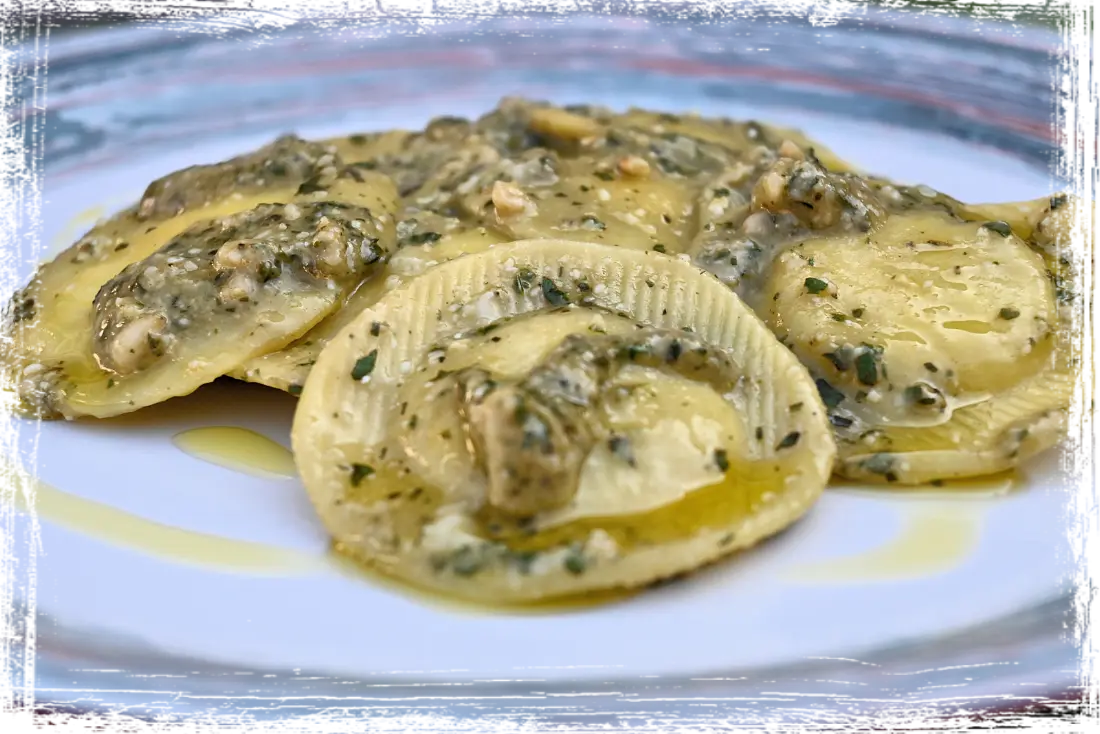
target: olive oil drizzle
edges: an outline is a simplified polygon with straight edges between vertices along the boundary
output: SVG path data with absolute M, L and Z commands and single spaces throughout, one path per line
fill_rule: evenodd
M 185 453 L 200 460 L 242 473 L 271 478 L 295 478 L 297 474 L 293 457 L 289 449 L 267 437 L 248 429 L 231 426 L 209 426 L 182 431 L 173 437 L 173 444 Z
M 207 568 L 217 571 L 253 575 L 305 575 L 323 569 L 324 556 L 286 548 L 199 532 L 157 522 L 102 503 L 59 490 L 48 484 L 28 477 L 26 487 L 33 498 L 34 510 L 40 518 L 86 536 L 168 561 Z M 26 512 L 30 510 L 23 494 L 16 493 L 16 508 Z
M 1007 495 L 1023 483 L 1021 477 L 1015 470 L 987 477 L 946 481 L 932 485 L 884 489 L 846 487 L 830 489 L 832 492 L 889 499 L 901 511 L 902 529 L 885 543 L 870 550 L 800 565 L 786 575 L 789 580 L 803 584 L 849 584 L 884 582 L 923 578 L 949 572 L 964 562 L 980 542 L 985 514 L 992 501 Z
M 957 567 L 971 554 L 980 539 L 983 512 L 980 508 L 963 506 L 949 507 L 938 503 L 910 508 L 903 514 L 902 530 L 886 543 L 872 550 L 798 566 L 787 576 L 790 580 L 806 584 L 867 583 L 897 581 L 939 575 Z

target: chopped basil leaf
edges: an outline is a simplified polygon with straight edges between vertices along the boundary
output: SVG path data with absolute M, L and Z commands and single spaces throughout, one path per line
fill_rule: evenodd
M 858 378 L 860 383 L 871 386 L 875 385 L 878 380 L 878 369 L 875 351 L 867 350 L 859 354 L 855 360 L 855 364 Z
M 776 448 L 779 450 L 789 448 L 795 446 L 798 442 L 800 438 L 800 432 L 794 431 L 795 432 L 788 433 L 779 443 Z
M 551 306 L 558 307 L 564 306 L 569 304 L 569 300 L 565 293 L 559 289 L 553 281 L 549 278 L 543 277 L 541 284 L 542 292 L 547 301 Z
M 357 360 L 351 372 L 351 377 L 356 380 L 360 380 L 373 372 L 377 358 L 377 348 L 365 356 Z
M 373 467 L 364 464 L 354 463 L 351 468 L 351 474 L 350 481 L 353 486 L 359 486 L 363 479 L 367 478 L 375 473 Z
M 828 285 L 828 281 L 813 277 L 809 277 L 805 279 L 804 284 L 807 291 L 812 294 L 817 294 L 827 289 Z
M 837 407 L 845 398 L 844 393 L 838 390 L 825 380 L 818 378 L 815 382 L 822 400 L 826 407 L 831 409 Z

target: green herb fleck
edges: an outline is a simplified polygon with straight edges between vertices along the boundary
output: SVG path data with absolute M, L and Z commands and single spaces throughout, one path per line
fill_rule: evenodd
M 574 575 L 580 575 L 584 573 L 587 567 L 587 561 L 579 547 L 572 547 L 564 559 L 563 566 L 570 573 Z
M 878 366 L 875 352 L 872 350 L 865 350 L 858 355 L 855 360 L 857 375 L 859 382 L 865 385 L 874 386 L 878 381 Z
M 729 467 L 728 454 L 725 449 L 715 449 L 713 456 L 715 464 L 719 470 L 724 473 L 728 471 Z
M 937 391 L 930 387 L 921 383 L 917 383 L 907 387 L 904 392 L 904 396 L 907 401 L 919 405 L 935 405 L 937 402 Z
M 303 386 L 299 384 L 290 384 L 287 388 L 287 392 L 291 395 L 297 396 L 301 394 L 303 389 Z
M 839 353 L 830 352 L 823 354 L 824 358 L 831 362 L 835 369 L 842 372 L 848 370 L 851 366 L 846 355 L 839 354 Z
M 664 254 L 668 251 L 665 246 L 661 244 L 655 244 L 652 249 L 656 252 Z
M 413 245 L 421 245 L 434 243 L 441 239 L 442 235 L 440 233 L 428 231 L 429 232 L 417 233 L 411 235 L 406 238 L 406 243 Z
M 543 294 L 549 304 L 554 307 L 561 307 L 569 304 L 569 300 L 565 293 L 560 290 L 550 278 L 544 277 L 541 282 L 541 286 Z
M 834 414 L 829 416 L 830 423 L 835 427 L 840 428 L 850 428 L 853 424 L 853 420 L 843 416 Z
M 536 276 L 534 272 L 525 268 L 519 271 L 514 280 L 513 285 L 516 292 L 522 294 L 526 293 L 531 287 L 535 280 Z
M 357 360 L 351 372 L 351 377 L 356 380 L 360 380 L 372 373 L 375 367 L 377 356 L 377 348 L 365 356 Z
M 351 467 L 351 475 L 350 479 L 351 485 L 355 487 L 359 486 L 362 480 L 374 474 L 375 470 L 371 466 L 354 462 Z
M 636 467 L 636 461 L 629 439 L 624 436 L 614 435 L 608 440 L 608 447 L 611 452 L 626 463 L 632 468 Z
M 893 468 L 895 462 L 895 458 L 892 454 L 884 453 L 877 453 L 861 462 L 861 467 L 866 471 L 873 474 L 886 475 L 890 473 Z
M 819 378 L 815 382 L 822 400 L 826 407 L 831 409 L 837 407 L 845 398 L 845 394 L 835 388 L 827 381 Z
M 992 221 L 981 224 L 981 227 L 997 233 L 1003 237 L 1009 237 L 1012 233 L 1011 227 L 1007 222 L 1001 221 Z
M 938 368 L 934 363 L 930 362 L 925 362 L 923 366 L 929 371 L 933 373 L 938 372 Z
M 276 260 L 274 261 L 265 261 L 259 266 L 258 274 L 262 282 L 267 282 L 280 276 L 282 267 L 281 263 Z
M 807 291 L 812 294 L 817 294 L 827 289 L 829 285 L 827 281 L 814 277 L 809 277 L 805 279 L 804 285 Z
M 606 229 L 606 225 L 596 217 L 592 215 L 584 215 L 581 219 L 581 226 L 587 229 L 597 230 L 601 231 Z
M 1020 316 L 1019 310 L 1011 307 L 1005 307 L 1000 309 L 999 314 L 999 318 L 1006 320 L 1013 320 Z
M 800 438 L 800 432 L 795 431 L 787 434 L 779 443 L 776 448 L 780 450 L 792 447 L 796 445 Z

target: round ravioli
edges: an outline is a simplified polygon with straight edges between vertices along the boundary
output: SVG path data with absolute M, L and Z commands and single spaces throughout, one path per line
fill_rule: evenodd
M 1005 221 L 967 222 L 943 212 L 924 209 L 888 217 L 875 231 L 864 235 L 806 239 L 779 255 L 771 271 L 763 304 L 769 326 L 813 372 L 839 438 L 840 475 L 879 482 L 917 483 L 998 472 L 1055 443 L 1072 394 L 1072 381 L 1059 348 L 1058 310 L 1054 287 L 1042 256 L 1014 234 Z
M 415 585 L 475 600 L 502 602 L 534 600 L 609 588 L 638 586 L 692 569 L 778 532 L 806 512 L 825 487 L 836 453 L 821 397 L 805 369 L 727 287 L 684 261 L 648 252 L 557 239 L 506 243 L 434 267 L 385 295 L 337 334 L 322 351 L 306 382 L 294 422 L 292 442 L 306 489 L 340 552 Z
M 128 265 L 99 288 L 92 299 L 90 313 L 74 308 L 66 316 L 88 318 L 86 324 L 67 323 L 71 351 L 55 362 L 29 361 L 22 369 L 21 391 L 35 402 L 48 405 L 65 417 L 118 415 L 188 393 L 222 375 L 252 356 L 283 347 L 337 308 L 345 296 L 393 250 L 396 192 L 389 178 L 329 164 L 301 183 L 284 204 L 262 203 L 245 210 L 192 224 L 145 257 Z

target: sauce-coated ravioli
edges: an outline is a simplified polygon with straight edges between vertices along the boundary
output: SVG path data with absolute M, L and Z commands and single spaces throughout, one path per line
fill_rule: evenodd
M 397 226 L 397 254 L 382 274 L 361 285 L 338 311 L 285 349 L 253 358 L 230 374 L 297 394 L 321 349 L 336 332 L 390 289 L 425 267 L 502 242 L 539 237 L 562 238 L 672 254 L 697 249 L 717 231 L 707 220 L 698 225 L 696 211 L 714 209 L 714 192 L 735 176 L 748 180 L 776 162 L 779 151 L 802 150 L 842 172 L 850 169 L 825 148 L 799 133 L 751 122 L 653 113 L 635 109 L 622 113 L 585 105 L 559 107 L 511 97 L 475 122 L 449 116 L 435 119 L 422 131 L 361 134 L 327 140 L 351 166 L 391 176 L 403 198 Z M 707 234 L 695 235 L 700 226 Z
M 186 169 L 152 183 L 138 205 L 94 228 L 75 245 L 38 269 L 31 284 L 16 296 L 9 333 L 14 346 L 13 378 L 24 411 L 42 417 L 112 416 L 183 395 L 229 371 L 253 355 L 284 346 L 320 320 L 393 249 L 396 193 L 389 178 L 344 167 L 328 146 L 283 137 L 271 145 L 228 162 Z
M 1072 377 L 1058 355 L 1060 323 L 1056 291 L 1045 260 L 1003 221 L 976 223 L 926 208 L 889 216 L 877 229 L 866 234 L 806 239 L 782 253 L 772 267 L 762 308 L 773 331 L 798 355 L 816 377 L 840 440 L 840 474 L 877 481 L 913 483 L 998 472 L 1053 444 L 1072 393 Z
M 578 242 L 543 240 L 502 245 L 440 265 L 385 296 L 333 338 L 309 374 L 295 419 L 293 441 L 304 483 L 340 551 L 415 584 L 474 599 L 502 601 L 545 598 L 604 588 L 636 586 L 685 571 L 775 533 L 807 511 L 828 480 L 835 449 L 821 400 L 806 370 L 726 287 L 683 261 L 656 254 Z

